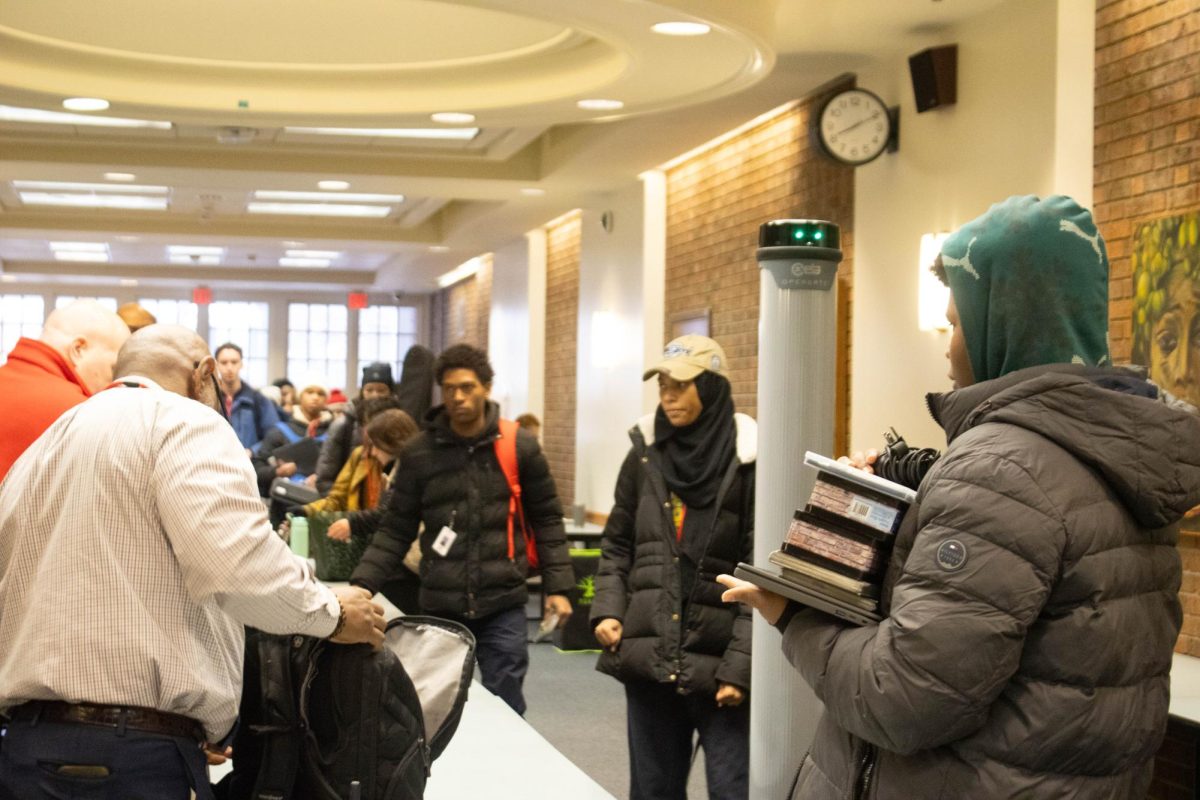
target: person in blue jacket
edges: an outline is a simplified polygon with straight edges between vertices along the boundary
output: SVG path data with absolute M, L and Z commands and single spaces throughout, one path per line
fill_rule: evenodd
M 281 420 L 273 403 L 240 378 L 243 365 L 242 349 L 234 343 L 228 342 L 219 346 L 216 351 L 217 370 L 225 414 L 241 443 L 248 453 L 252 453 L 266 434 Z

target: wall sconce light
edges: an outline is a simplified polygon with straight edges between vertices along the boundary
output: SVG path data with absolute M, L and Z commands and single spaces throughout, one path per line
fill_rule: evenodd
M 619 365 L 623 356 L 631 352 L 628 334 L 623 320 L 617 313 L 609 311 L 594 311 L 591 316 L 590 324 L 591 348 L 591 367 L 607 371 Z
M 946 233 L 929 233 L 921 236 L 918 272 L 918 328 L 923 331 L 947 331 L 950 326 L 945 313 L 950 294 L 949 290 L 932 272 L 930 268 L 941 250 L 942 243 L 950 235 Z

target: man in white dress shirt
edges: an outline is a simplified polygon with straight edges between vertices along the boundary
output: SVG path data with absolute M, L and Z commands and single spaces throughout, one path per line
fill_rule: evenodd
M 64 414 L 19 459 L 0 486 L 0 709 L 9 719 L 0 732 L 0 797 L 29 798 L 80 796 L 139 798 L 209 798 L 203 743 L 220 743 L 234 725 L 242 686 L 243 624 L 273 633 L 307 634 L 343 643 L 383 643 L 383 611 L 362 588 L 332 590 L 317 582 L 307 562 L 291 554 L 269 525 L 250 465 L 233 430 L 215 409 L 214 361 L 201 337 L 182 327 L 155 325 L 138 331 L 119 352 L 114 384 Z

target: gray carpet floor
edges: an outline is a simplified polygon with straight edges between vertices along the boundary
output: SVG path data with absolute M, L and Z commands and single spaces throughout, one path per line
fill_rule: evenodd
M 557 749 L 619 800 L 629 800 L 628 755 L 624 690 L 621 683 L 594 670 L 597 653 L 563 653 L 548 643 L 530 644 L 530 669 L 524 686 L 527 703 L 526 720 Z M 689 800 L 702 800 L 708 796 L 701 753 L 693 764 L 688 790 Z

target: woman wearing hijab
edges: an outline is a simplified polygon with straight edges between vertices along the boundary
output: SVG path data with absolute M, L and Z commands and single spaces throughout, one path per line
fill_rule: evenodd
M 613 508 L 605 529 L 591 617 L 596 637 L 604 649 L 596 668 L 621 680 L 626 687 L 632 800 L 684 800 L 695 733 L 704 752 L 710 799 L 743 800 L 748 796 L 748 689 L 750 681 L 750 614 L 742 607 L 722 603 L 716 576 L 751 558 L 757 428 L 753 419 L 734 411 L 724 352 L 712 338 L 691 335 L 675 339 L 666 346 L 663 360 L 643 375 L 658 378 L 661 405 L 631 430 L 632 447 L 619 473 Z

